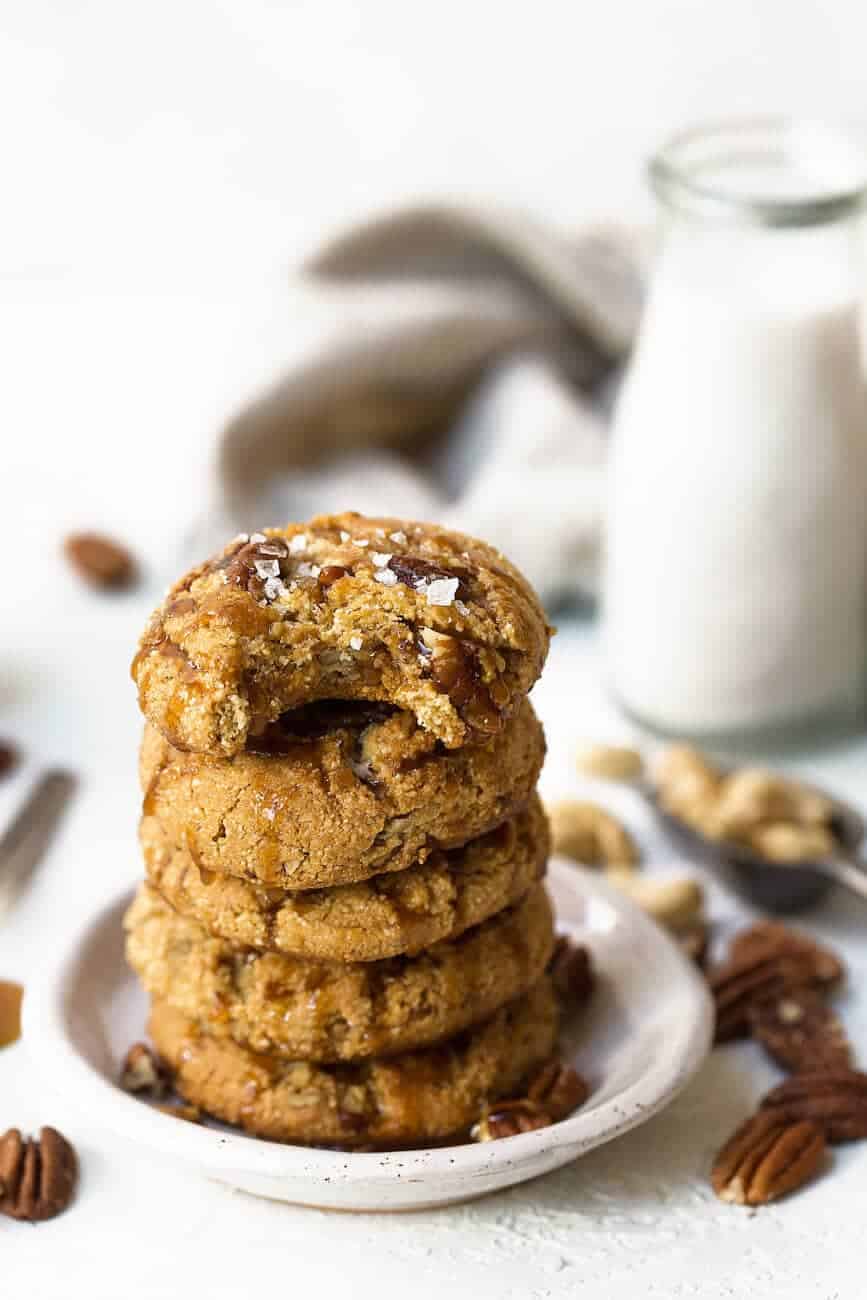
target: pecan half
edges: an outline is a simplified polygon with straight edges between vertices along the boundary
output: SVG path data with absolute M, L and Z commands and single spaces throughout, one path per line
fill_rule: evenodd
M 724 1201 L 750 1206 L 759 1206 L 788 1194 L 804 1184 L 818 1172 L 825 1155 L 825 1138 L 821 1127 L 809 1121 L 791 1122 L 774 1118 L 760 1111 L 738 1129 L 718 1153 L 711 1172 L 711 1184 L 716 1195 Z
M 716 1042 L 724 1042 L 748 1033 L 750 1008 L 758 1002 L 779 996 L 787 991 L 814 985 L 818 982 L 814 963 L 809 955 L 793 951 L 779 952 L 759 948 L 754 954 L 732 958 L 708 972 L 708 981 L 716 1006 Z
M 132 555 L 126 547 L 108 537 L 93 533 L 72 534 L 65 540 L 64 549 L 67 560 L 80 576 L 92 586 L 105 589 L 119 589 L 130 586 L 136 577 L 136 566 Z
M 828 1142 L 837 1143 L 867 1138 L 867 1074 L 852 1069 L 827 1069 L 816 1071 L 807 1071 L 793 1075 L 768 1093 L 761 1102 L 761 1112 L 781 1121 L 809 1120 L 822 1126 Z
M 157 1100 L 166 1096 L 170 1087 L 170 1075 L 166 1066 L 147 1044 L 140 1042 L 130 1047 L 123 1061 L 120 1073 L 120 1085 L 126 1092 L 145 1095 Z
M 573 1010 L 585 1004 L 589 999 L 595 987 L 596 979 L 589 950 L 584 946 L 575 944 L 567 935 L 559 935 L 556 940 L 554 949 L 548 965 L 548 970 L 558 996 Z
M 795 1071 L 847 1068 L 851 1065 L 851 1047 L 843 1025 L 838 1017 L 828 1006 L 820 993 L 811 989 L 797 989 L 753 1005 L 747 1011 L 751 1036 L 761 1043 L 772 1058 L 785 1068 Z
M 557 1060 L 553 1060 L 541 1069 L 531 1080 L 527 1088 L 527 1099 L 537 1105 L 549 1115 L 553 1121 L 561 1120 L 585 1103 L 590 1093 L 589 1086 L 586 1081 L 577 1071 Z
M 831 987 L 841 982 L 845 974 L 844 964 L 836 954 L 804 933 L 793 929 L 778 921 L 763 921 L 751 926 L 734 937 L 729 948 L 729 960 L 748 960 L 773 954 L 796 957 L 810 967 L 812 974 L 811 983 L 820 986 Z
M 78 1164 L 74 1148 L 57 1130 L 43 1126 L 38 1140 L 23 1138 L 19 1129 L 9 1129 L 0 1139 L 0 1213 L 19 1220 L 40 1221 L 54 1217 L 67 1208 L 73 1197 L 77 1180 Z
M 484 1142 L 512 1136 L 549 1126 L 552 1122 L 551 1115 L 527 1097 L 499 1102 L 492 1108 L 485 1108 L 479 1121 L 472 1128 L 470 1132 L 471 1139 L 478 1142 Z

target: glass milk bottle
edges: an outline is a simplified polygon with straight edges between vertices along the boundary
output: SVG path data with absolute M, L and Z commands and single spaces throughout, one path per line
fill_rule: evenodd
M 861 208 L 865 196 L 863 159 L 850 143 L 823 127 L 760 121 L 700 130 L 679 137 L 652 162 L 649 176 L 665 217 L 640 335 L 614 418 L 605 573 L 605 658 L 613 693 L 636 719 L 664 733 L 732 739 L 851 724 L 861 715 L 867 654 L 867 423 L 859 341 Z

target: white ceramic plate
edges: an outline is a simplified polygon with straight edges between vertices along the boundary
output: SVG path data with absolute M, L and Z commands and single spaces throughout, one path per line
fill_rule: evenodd
M 209 1176 L 250 1193 L 295 1203 L 347 1210 L 401 1210 L 437 1206 L 472 1198 L 551 1171 L 650 1118 L 680 1091 L 705 1058 L 711 1041 L 712 1007 L 703 981 L 666 936 L 597 874 L 554 860 L 549 868 L 549 882 L 556 904 L 559 928 L 590 946 L 601 980 L 591 1006 L 564 1034 L 564 1056 L 592 1083 L 591 1099 L 576 1114 L 550 1127 L 494 1142 L 389 1153 L 344 1153 L 262 1141 L 217 1125 L 200 1127 L 163 1114 L 124 1093 L 116 1084 L 118 1065 L 130 1043 L 143 1037 L 147 1001 L 124 962 L 121 918 L 129 899 L 126 894 L 95 915 L 41 985 L 28 991 L 25 1007 L 27 1041 L 51 1080 L 62 1080 L 65 1097 L 110 1129 Z

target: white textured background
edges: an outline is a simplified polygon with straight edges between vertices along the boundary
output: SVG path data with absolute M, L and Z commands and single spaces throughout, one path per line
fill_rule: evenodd
M 57 538 L 70 523 L 114 526 L 164 566 L 201 495 L 213 431 L 250 386 L 278 367 L 306 325 L 286 290 L 290 267 L 328 231 L 391 200 L 445 194 L 509 198 L 569 225 L 594 216 L 644 216 L 639 162 L 668 129 L 712 115 L 784 109 L 866 121 L 867 6 L 857 0 L 645 0 L 482 2 L 191 0 L 6 0 L 0 7 L 0 417 L 2 526 L 6 547 L 0 595 L 0 720 L 27 735 L 35 756 L 71 760 L 84 777 L 84 792 L 31 898 L 0 938 L 0 962 L 26 965 L 101 892 L 113 891 L 135 873 L 134 705 L 125 662 L 150 593 L 107 606 L 72 588 L 56 556 Z M 538 1184 L 468 1207 L 409 1218 L 340 1217 L 255 1203 L 106 1144 L 96 1134 L 84 1148 L 88 1176 L 76 1212 L 34 1230 L 0 1222 L 0 1294 L 12 1300 L 100 1300 L 288 1293 L 301 1297 L 618 1297 L 859 1300 L 863 1293 L 864 1149 L 846 1151 L 833 1175 L 797 1201 L 750 1217 L 715 1203 L 702 1178 L 710 1154 L 770 1078 L 747 1047 L 717 1057 L 674 1109 L 621 1142 Z M 561 637 L 538 701 L 554 741 L 547 788 L 566 793 L 573 738 L 612 724 L 592 687 L 595 667 L 584 643 Z M 51 1119 L 21 1044 L 0 1061 L 0 1126 Z M 822 919 L 862 965 L 864 909 L 836 904 Z M 863 787 L 864 753 L 851 752 L 812 769 L 856 794 Z M 867 1016 L 857 1000 L 846 1017 L 862 1044 Z
M 0 121 L 2 125 L 2 202 L 0 206 L 0 435 L 18 466 L 77 484 L 66 509 L 93 522 L 119 514 L 131 529 L 156 513 L 170 527 L 199 489 L 216 427 L 250 386 L 275 370 L 306 326 L 285 291 L 289 269 L 324 236 L 368 210 L 426 195 L 485 196 L 514 201 L 568 226 L 594 216 L 633 218 L 644 209 L 640 162 L 668 131 L 702 117 L 762 111 L 797 111 L 866 122 L 867 7 L 858 0 L 462 0 L 422 4 L 395 0 L 8 0 L 0 8 Z M 137 492 L 117 503 L 134 465 Z

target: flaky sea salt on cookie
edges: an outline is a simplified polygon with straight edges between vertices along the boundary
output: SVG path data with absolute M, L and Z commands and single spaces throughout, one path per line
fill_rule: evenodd
M 524 578 L 501 554 L 481 541 L 431 525 L 347 513 L 236 538 L 221 554 L 180 579 L 150 620 L 132 667 L 143 712 L 177 748 L 230 755 L 242 751 L 248 739 L 286 711 L 318 699 L 384 700 L 408 711 L 450 749 L 494 735 L 538 677 L 547 653 L 550 630 L 536 596 Z

